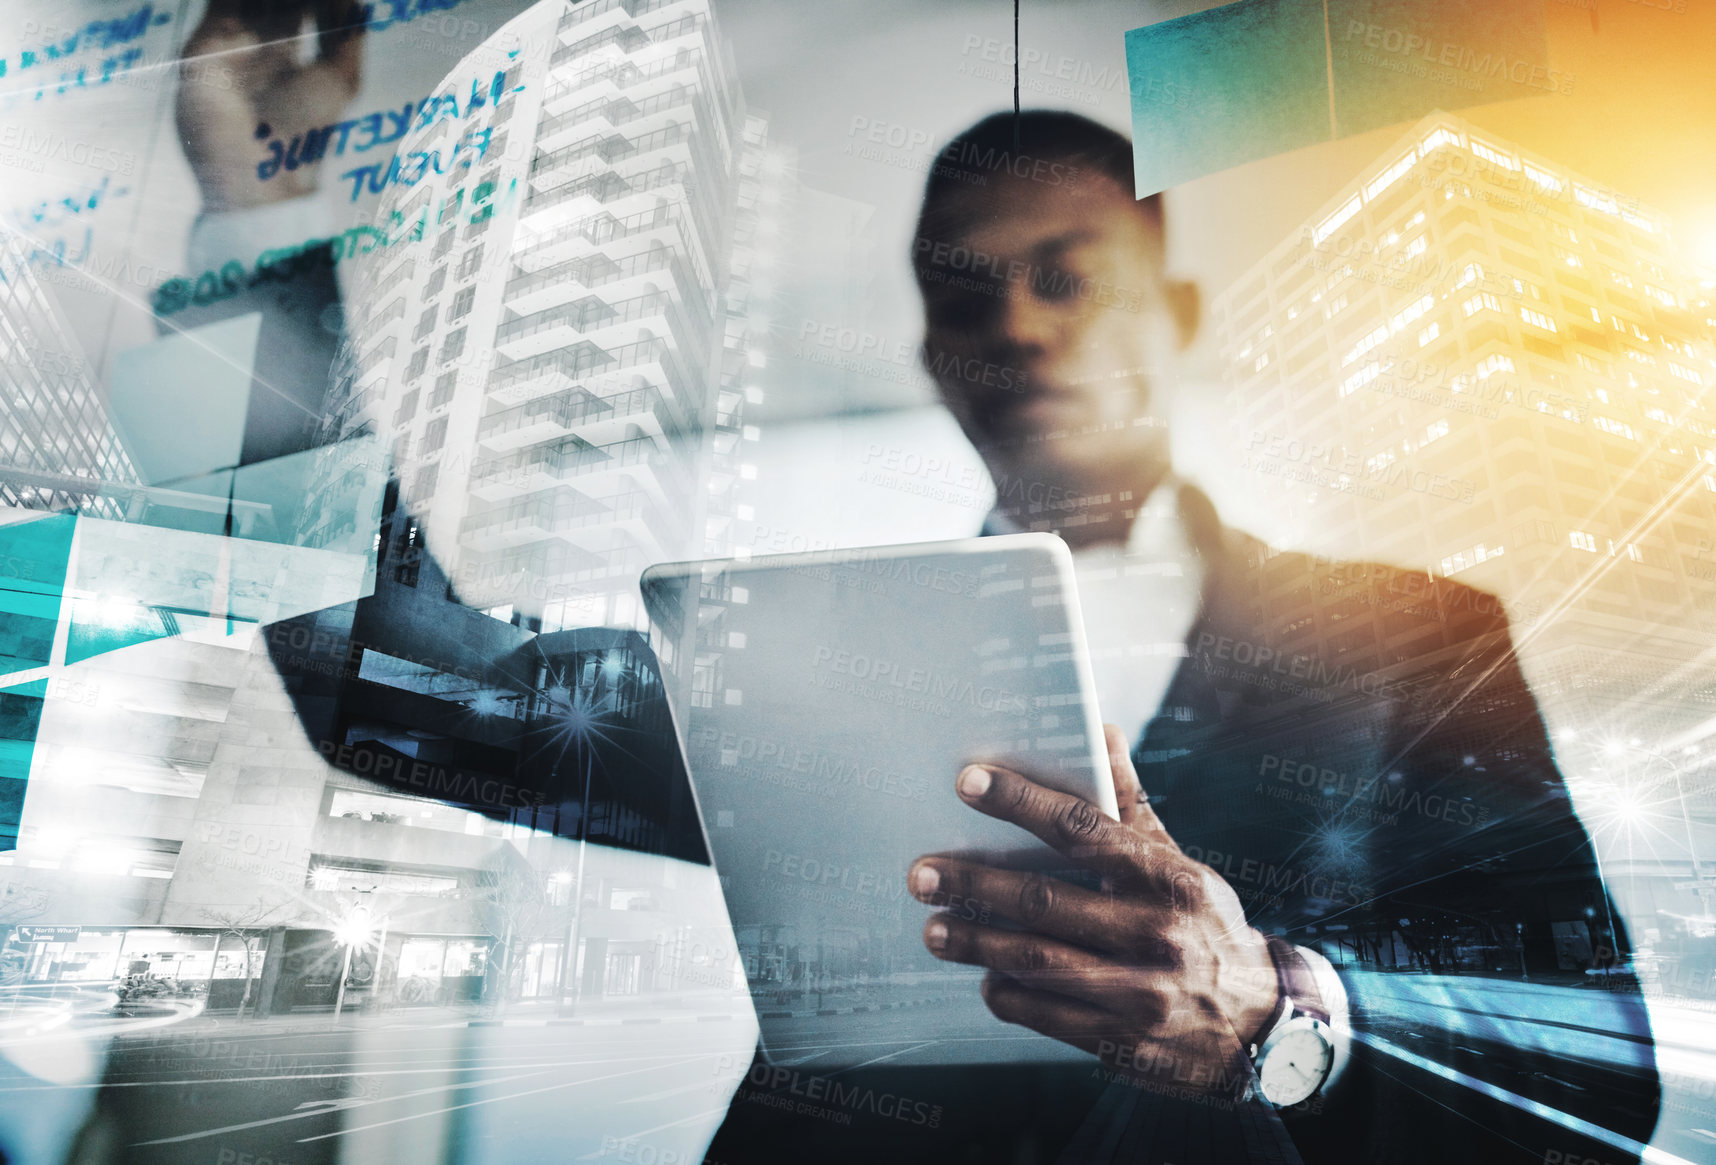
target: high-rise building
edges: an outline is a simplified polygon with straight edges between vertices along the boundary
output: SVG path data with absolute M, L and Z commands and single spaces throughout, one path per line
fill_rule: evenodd
M 182 983 L 207 980 L 211 1006 L 235 1006 L 252 978 L 251 1006 L 293 1008 L 334 1002 L 342 943 L 370 952 L 359 980 L 399 1003 L 453 1002 L 479 992 L 489 961 L 505 959 L 513 994 L 552 1000 L 733 987 L 732 963 L 711 964 L 697 926 L 714 912 L 694 864 L 703 854 L 662 695 L 677 642 L 637 634 L 648 622 L 633 601 L 639 571 L 654 561 L 726 552 L 750 474 L 744 409 L 763 400 L 752 375 L 763 356 L 767 121 L 745 113 L 707 0 L 602 0 L 535 7 L 456 68 L 433 98 L 413 104 L 396 156 L 332 181 L 383 196 L 376 213 L 336 242 L 349 329 L 304 499 L 283 538 L 316 547 L 357 537 L 341 503 L 373 458 L 347 468 L 333 440 L 372 434 L 391 444 L 399 486 L 375 534 L 375 592 L 252 632 L 192 634 L 86 663 L 51 696 L 16 854 L 0 858 L 0 921 L 42 924 L 0 957 L 0 972 L 29 981 L 109 981 L 139 962 Z M 610 730 L 653 757 L 610 767 L 584 756 Z M 144 681 L 148 667 L 186 679 L 169 698 Z M 355 945 L 343 937 L 362 917 L 373 932 Z M 93 787 L 106 799 L 89 814 L 75 811 Z
M 0 247 L 7 276 L 0 284 L 0 504 L 34 509 L 79 510 L 111 515 L 116 504 L 100 487 L 136 483 L 137 475 L 114 431 L 80 346 L 27 261 L 28 241 L 14 234 Z
M 1229 410 L 1242 468 L 1263 477 L 1289 538 L 1418 569 L 1416 593 L 1381 594 L 1362 572 L 1328 593 L 1310 594 L 1296 573 L 1273 582 L 1265 565 L 1258 601 L 1297 610 L 1296 636 L 1359 667 L 1385 668 L 1434 649 L 1446 629 L 1411 616 L 1433 592 L 1487 605 L 1441 580 L 1469 581 L 1500 596 L 1532 682 L 1551 719 L 1562 765 L 1582 783 L 1581 804 L 1643 942 L 1650 944 L 1663 914 L 1698 915 L 1712 885 L 1697 863 L 1699 821 L 1716 821 L 1716 776 L 1707 757 L 1716 694 L 1707 663 L 1716 638 L 1716 316 L 1709 278 L 1691 267 L 1666 215 L 1457 118 L 1439 112 L 1419 122 L 1221 295 L 1212 309 L 1227 373 Z
M 1622 623 L 1625 631 L 1687 623 L 1716 630 L 1716 588 L 1709 586 L 1710 532 L 1716 525 L 1716 348 L 1712 345 L 1710 293 L 1683 259 L 1665 216 L 1443 113 L 1423 120 L 1216 300 L 1214 315 L 1230 377 L 1229 405 L 1249 469 L 1283 479 L 1300 507 L 1292 516 L 1337 544 L 1421 568 L 1432 578 L 1473 575 L 1529 613 L 1570 600 L 1588 615 Z M 1354 612 L 1344 636 L 1388 650 L 1382 614 Z
M 464 601 L 530 630 L 648 624 L 635 599 L 636 577 L 649 563 L 726 549 L 717 536 L 734 510 L 731 457 L 743 434 L 744 390 L 729 362 L 745 348 L 742 328 L 729 334 L 729 258 L 743 155 L 765 142 L 762 123 L 747 117 L 708 0 L 600 0 L 532 10 L 453 72 L 451 86 L 464 118 L 441 118 L 402 146 L 404 157 L 439 150 L 434 175 L 390 193 L 376 219 L 398 232 L 360 274 L 344 396 L 331 427 L 391 435 L 405 500 Z

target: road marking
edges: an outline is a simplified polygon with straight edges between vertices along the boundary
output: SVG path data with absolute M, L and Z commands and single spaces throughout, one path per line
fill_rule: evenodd
M 581 1080 L 564 1082 L 503 1096 L 486 1098 L 416 1114 L 344 1129 L 329 1133 L 300 1138 L 297 1143 L 306 1143 L 438 1115 L 481 1105 L 516 1099 L 545 1092 L 618 1078 L 657 1069 L 652 1067 Z M 693 1057 L 680 1063 L 691 1063 L 704 1057 Z

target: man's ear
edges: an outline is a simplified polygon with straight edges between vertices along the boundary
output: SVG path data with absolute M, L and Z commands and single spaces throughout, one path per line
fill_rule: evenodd
M 1182 351 L 1192 344 L 1201 325 L 1202 305 L 1201 291 L 1196 283 L 1188 280 L 1170 280 L 1165 281 L 1165 297 L 1176 327 L 1176 333 Z

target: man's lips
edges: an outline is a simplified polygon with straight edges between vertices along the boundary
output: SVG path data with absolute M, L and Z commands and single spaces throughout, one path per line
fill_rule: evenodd
M 1074 409 L 1088 408 L 1095 403 L 1095 394 L 1086 389 L 1053 387 L 1035 387 L 1028 391 L 1009 395 L 1007 399 L 997 402 L 996 412 L 1003 415 L 1025 415 L 1062 412 Z

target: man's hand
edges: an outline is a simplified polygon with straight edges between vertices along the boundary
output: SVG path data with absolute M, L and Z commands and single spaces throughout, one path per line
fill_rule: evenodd
M 180 139 L 203 194 L 205 210 L 232 210 L 271 204 L 314 192 L 320 163 L 278 172 L 267 182 L 258 177 L 258 163 L 270 157 L 265 142 L 272 137 L 289 144 L 293 136 L 339 121 L 359 89 L 362 53 L 362 12 L 351 0 L 211 0 L 205 16 L 184 46 L 185 61 L 216 57 L 234 79 L 230 90 L 192 78 L 192 72 L 182 69 L 176 111 Z M 306 18 L 313 14 L 318 22 L 317 58 L 300 64 L 301 36 Z
M 1278 978 L 1263 935 L 1248 925 L 1237 895 L 1214 870 L 1183 855 L 1145 800 L 1124 739 L 1113 725 L 1104 727 L 1121 820 L 1116 823 L 1090 802 L 1043 787 L 1019 773 L 993 766 L 967 766 L 956 778 L 959 796 L 980 811 L 1018 825 L 1103 877 L 1100 893 L 1058 879 L 936 855 L 918 859 L 907 878 L 914 896 L 932 905 L 964 897 L 1027 929 L 1001 930 L 945 914 L 933 915 L 923 928 L 925 945 L 941 959 L 990 968 L 981 989 L 993 1014 L 1094 1053 L 1111 1065 L 1160 1084 L 1231 1092 L 1246 1076 L 1245 1055 L 1279 1006 Z

